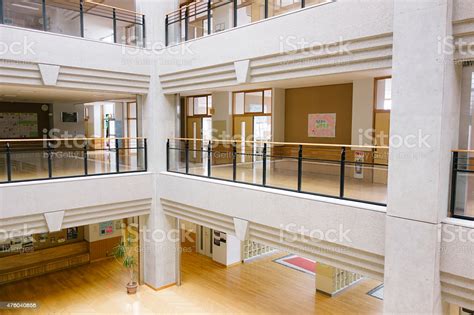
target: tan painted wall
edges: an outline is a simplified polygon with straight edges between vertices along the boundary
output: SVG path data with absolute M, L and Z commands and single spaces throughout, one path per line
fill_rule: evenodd
M 286 89 L 285 106 L 285 142 L 292 142 L 351 144 L 352 112 L 352 98 L 353 86 L 351 82 L 350 84 L 344 84 L 302 88 L 290 89 Z M 308 137 L 307 129 L 308 127 L 308 114 L 315 113 L 336 113 L 336 138 L 320 138 Z

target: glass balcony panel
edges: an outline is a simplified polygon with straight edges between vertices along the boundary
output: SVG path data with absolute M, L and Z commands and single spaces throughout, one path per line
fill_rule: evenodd
M 276 16 L 290 12 L 295 11 L 301 8 L 301 1 L 299 0 L 268 0 L 269 2 L 269 16 Z
M 265 0 L 238 0 L 237 3 L 237 25 L 240 26 L 252 23 L 261 20 L 265 18 Z
M 298 172 L 297 148 L 293 147 L 275 146 L 268 146 L 267 151 L 267 158 L 266 181 L 267 186 L 293 190 L 297 190 Z
M 377 165 L 365 164 L 350 162 L 346 162 L 345 175 L 345 182 L 344 197 L 347 198 L 386 204 L 387 200 L 387 191 L 388 169 L 387 165 Z
M 4 0 L 3 4 L 4 24 L 9 25 L 26 28 L 40 30 L 44 30 L 43 22 L 42 5 L 42 0 L 19 1 L 21 0 Z
M 107 42 L 110 43 L 114 43 L 113 20 L 111 14 L 110 16 L 101 12 L 100 14 L 90 13 L 84 13 L 84 37 L 90 39 Z M 118 36 L 116 40 L 119 40 Z M 94 11 L 92 10 L 87 12 Z
M 454 214 L 459 216 L 463 216 L 467 217 L 474 218 L 474 173 L 468 173 L 458 172 L 456 182 L 455 203 Z
M 63 4 L 69 8 L 55 6 L 54 4 L 58 4 L 53 1 L 46 1 L 46 11 L 47 21 L 46 30 L 50 32 L 67 35 L 76 36 L 81 36 L 80 16 L 79 7 L 79 3 Z
M 230 143 L 214 142 L 212 148 L 212 157 L 211 176 L 218 179 L 233 180 L 232 147 Z
M 42 149 L 35 148 L 37 149 L 24 148 L 26 149 L 16 150 L 12 151 L 11 156 L 12 177 L 12 181 L 19 181 L 40 179 L 44 179 L 48 178 L 48 156 L 46 152 L 38 151 Z
M 64 177 L 77 176 L 81 176 L 85 175 L 84 166 L 84 152 L 79 148 L 75 149 L 59 149 L 52 152 L 52 178 Z

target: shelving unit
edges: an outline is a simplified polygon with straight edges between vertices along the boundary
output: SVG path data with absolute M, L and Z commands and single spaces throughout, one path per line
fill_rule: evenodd
M 275 251 L 275 249 L 269 246 L 264 245 L 253 241 L 248 240 L 243 242 L 242 249 L 242 260 L 244 261 L 255 258 L 256 257 L 267 254 L 271 252 Z

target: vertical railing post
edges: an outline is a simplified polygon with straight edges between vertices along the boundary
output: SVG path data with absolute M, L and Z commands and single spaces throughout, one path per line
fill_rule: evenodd
M 47 22 L 46 5 L 46 0 L 42 0 L 42 14 L 43 26 L 43 30 L 46 31 L 47 31 Z
M 185 140 L 185 171 L 187 175 L 189 172 L 189 140 Z
M 208 0 L 207 9 L 207 21 L 208 35 L 212 34 L 211 33 L 211 0 Z
M 236 27 L 237 27 L 238 24 L 237 19 L 238 13 L 237 15 L 238 7 L 237 0 L 233 0 L 233 26 Z
M 146 28 L 145 19 L 145 15 L 142 15 L 142 45 L 140 45 L 144 48 L 146 48 Z
M 346 152 L 346 148 L 344 147 L 342 147 L 341 152 L 340 171 L 340 192 L 339 196 L 340 198 L 344 198 L 344 193 L 345 175 L 345 166 Z
M 305 8 L 305 0 L 301 0 L 301 8 Z
M 47 141 L 47 150 L 48 168 L 48 177 L 51 178 L 52 178 L 52 149 L 50 141 Z
M 114 7 L 112 12 L 113 14 L 113 35 L 114 43 L 117 43 L 117 25 L 116 14 L 116 10 Z
M 268 18 L 269 14 L 269 0 L 265 0 L 264 7 L 264 15 L 265 19 Z
M 208 168 L 207 176 L 210 177 L 211 177 L 212 158 L 212 148 L 211 150 L 212 145 L 212 141 L 210 140 L 208 144 L 207 153 L 207 170 Z
M 115 140 L 115 144 L 116 160 L 116 172 L 118 173 L 120 172 L 120 168 L 119 163 L 120 163 L 119 148 L 119 140 L 117 137 Z
M 451 187 L 450 200 L 450 206 L 451 216 L 454 216 L 455 212 L 456 200 L 456 190 L 457 180 L 458 160 L 458 152 L 453 152 L 452 161 Z
M 302 169 L 303 151 L 303 146 L 301 145 L 299 145 L 298 154 L 298 164 L 297 177 L 298 175 L 297 188 L 298 192 L 301 192 L 302 186 Z
M 84 37 L 84 0 L 80 0 L 80 31 L 81 37 Z
M 169 171 L 170 169 L 170 139 L 167 139 L 166 148 L 166 170 Z
M 12 173 L 11 156 L 11 150 L 10 143 L 7 142 L 6 147 L 6 154 L 7 178 L 8 182 L 11 182 L 12 178 Z
M 237 159 L 236 144 L 234 141 L 232 144 L 232 154 L 233 172 L 233 181 L 236 181 L 237 169 Z
M 168 15 L 166 15 L 165 20 L 165 46 L 168 46 L 169 44 L 169 19 Z
M 189 38 L 189 9 L 190 8 L 186 7 L 185 12 L 185 40 L 186 42 Z
M 4 24 L 4 15 L 3 0 L 0 0 L 0 24 Z
M 264 145 L 262 155 L 262 185 L 265 186 L 266 186 L 266 174 L 267 156 L 267 143 L 264 143 Z
M 86 139 L 83 147 L 83 151 L 84 159 L 83 157 L 84 163 L 84 173 L 87 177 L 88 173 L 88 142 Z
M 144 171 L 147 171 L 148 169 L 148 160 L 147 143 L 147 138 L 145 138 L 143 139 L 144 143 Z M 169 170 L 169 150 L 167 150 L 167 170 Z M 138 141 L 137 139 L 137 143 L 138 145 Z M 168 143 L 168 147 L 169 149 L 169 145 Z

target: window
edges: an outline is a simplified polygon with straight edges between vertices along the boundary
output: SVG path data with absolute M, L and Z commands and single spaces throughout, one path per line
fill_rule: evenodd
M 392 106 L 392 79 L 390 78 L 387 78 L 383 79 L 377 79 L 376 82 L 376 110 L 390 110 Z
M 272 101 L 272 95 L 271 90 L 258 90 L 260 91 L 238 92 L 234 93 L 234 100 L 233 113 L 234 115 L 251 114 L 263 114 L 261 113 L 269 114 L 271 113 Z
M 197 116 L 209 116 L 213 113 L 211 113 L 212 109 L 212 96 L 210 95 L 205 95 L 201 96 L 192 96 L 187 98 L 187 115 L 188 117 Z

